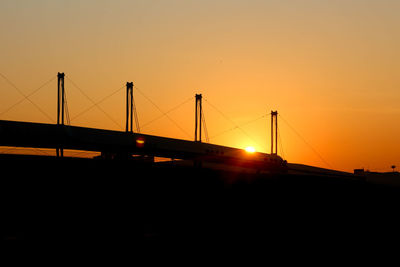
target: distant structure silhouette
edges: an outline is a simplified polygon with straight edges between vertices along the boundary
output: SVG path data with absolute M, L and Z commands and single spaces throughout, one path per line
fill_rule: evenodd
M 114 159 L 138 158 L 135 156 L 143 156 L 148 158 L 161 157 L 188 160 L 195 162 L 206 162 L 230 165 L 237 165 L 253 171 L 286 171 L 286 162 L 278 154 L 275 143 L 275 151 L 272 155 L 260 152 L 251 154 L 242 149 L 207 143 L 209 141 L 202 104 L 202 94 L 195 94 L 195 137 L 193 141 L 141 134 L 133 95 L 134 82 L 126 82 L 126 123 L 125 132 L 73 126 L 70 125 L 65 91 L 64 77 L 70 79 L 65 74 L 58 72 L 57 77 L 57 123 L 53 124 L 7 121 L 0 120 L 0 146 L 9 146 L 35 148 L 55 149 L 57 157 L 64 158 L 64 149 L 100 152 L 105 158 Z M 97 107 L 96 103 L 71 81 L 71 84 L 78 88 L 80 92 Z M 277 113 L 275 110 L 275 140 L 277 140 L 277 128 L 276 117 Z M 202 138 L 203 130 L 207 142 L 203 142 Z M 134 131 L 133 120 L 136 124 L 136 133 Z M 165 115 L 167 114 L 158 108 Z M 67 118 L 67 124 L 64 123 Z M 99 108 L 103 113 L 107 114 Z
M 57 125 L 64 125 L 64 121 L 65 101 L 65 93 L 64 80 L 65 74 L 63 73 L 58 73 L 57 76 L 58 80 L 57 97 Z M 56 149 L 56 153 L 57 157 L 63 157 L 63 149 L 61 146 Z
M 133 82 L 127 82 L 126 85 L 127 94 L 126 95 L 126 132 L 133 132 L 133 117 L 134 115 L 135 119 L 136 130 L 139 134 L 140 130 L 138 118 L 135 102 L 133 96 Z
M 218 145 L 209 143 L 208 134 L 202 104 L 202 94 L 195 94 L 195 132 L 194 141 L 157 136 L 140 133 L 139 123 L 133 93 L 133 87 L 191 139 L 188 133 L 167 115 L 171 111 L 165 112 L 152 101 L 131 82 L 126 82 L 126 126 L 123 132 L 124 127 L 107 114 L 98 104 L 125 87 L 123 86 L 97 103 L 93 100 L 65 74 L 58 72 L 57 77 L 57 117 L 56 124 L 21 122 L 0 120 L 0 146 L 32 148 L 56 149 L 56 157 L 64 157 L 64 149 L 99 152 L 103 155 L 110 155 L 114 158 L 132 158 L 138 156 L 143 156 L 151 158 L 158 157 L 209 162 L 213 164 L 229 164 L 260 171 L 287 171 L 287 162 L 278 155 L 278 111 L 271 111 L 271 153 L 248 153 L 242 149 Z M 115 131 L 91 128 L 72 126 L 70 124 L 68 107 L 65 90 L 64 77 L 85 96 L 93 105 L 78 114 L 75 118 L 90 110 L 92 107 L 96 107 L 123 130 Z M 227 131 L 238 129 L 248 137 L 254 140 L 251 136 L 232 120 L 206 99 L 207 103 L 231 123 L 235 126 Z M 7 81 L 22 95 L 32 103 L 54 123 L 53 119 L 47 115 L 5 77 L 1 75 Z M 313 172 L 324 173 L 327 171 L 320 168 L 309 168 Z M 319 154 L 302 138 L 305 143 L 325 162 Z M 283 120 L 296 134 L 301 137 L 287 121 Z M 302 172 L 304 166 L 296 170 Z M 204 137 L 207 142 L 202 142 Z M 134 132 L 134 122 L 136 127 Z
M 195 136 L 194 141 L 197 142 L 202 142 L 202 94 L 196 94 L 195 97 Z
M 271 154 L 276 155 L 278 154 L 278 112 L 276 111 L 271 111 Z

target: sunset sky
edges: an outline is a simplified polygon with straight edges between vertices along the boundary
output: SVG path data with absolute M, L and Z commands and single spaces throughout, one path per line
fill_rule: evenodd
M 253 145 L 257 151 L 270 152 L 270 117 L 265 115 L 272 110 L 279 110 L 279 129 L 283 151 L 279 146 L 279 153 L 290 162 L 299 163 L 348 171 L 359 168 L 381 171 L 391 171 L 390 165 L 400 166 L 400 1 L 394 0 L 213 0 L 192 1 L 188 0 L 109 0 L 1 0 L 0 5 L 0 74 L 0 119 L 52 123 L 56 120 L 57 72 L 63 72 L 69 77 L 65 81 L 71 125 L 122 130 L 125 124 L 125 83 L 131 80 L 140 91 L 134 90 L 138 115 L 143 133 L 186 139 L 194 139 L 194 94 L 203 93 L 203 107 L 211 143 L 243 148 Z M 182 129 L 164 117 L 147 124 L 162 114 L 152 103 L 165 112 L 183 103 L 183 105 L 168 114 Z M 46 116 L 27 100 L 17 104 L 23 97 L 10 82 L 53 119 Z M 109 115 L 91 105 L 116 92 L 98 105 Z M 49 81 L 44 87 L 32 94 L 37 88 Z

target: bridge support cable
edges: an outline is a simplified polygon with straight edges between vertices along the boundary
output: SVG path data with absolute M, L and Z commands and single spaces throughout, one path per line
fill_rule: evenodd
M 280 132 L 280 129 L 278 129 L 278 136 L 280 141 L 279 144 L 280 149 L 281 153 L 280 154 L 283 159 L 285 159 L 285 155 L 283 147 L 283 144 Z
M 158 120 L 164 117 L 165 115 L 170 113 L 176 110 L 184 105 L 189 102 L 193 100 L 193 97 L 191 97 L 189 98 L 183 102 L 179 104 L 165 112 L 165 114 L 161 114 L 161 115 L 143 124 L 142 125 L 141 127 L 142 129 L 153 123 Z
M 70 116 L 68 107 L 68 103 L 67 98 L 66 91 L 64 91 L 64 95 L 65 107 L 65 114 L 66 124 L 69 125 L 71 124 Z
M 119 123 L 114 119 L 102 108 L 91 98 L 74 82 L 67 76 L 65 76 L 72 85 L 86 98 L 95 106 L 106 116 L 115 124 L 121 129 L 123 129 L 122 125 Z M 75 115 L 74 120 L 76 117 Z
M 79 117 L 81 116 L 95 107 L 96 107 L 103 102 L 114 95 L 119 92 L 126 87 L 124 84 L 123 86 L 114 91 L 110 94 L 102 98 L 100 101 L 96 102 L 89 107 L 79 113 L 73 117 L 72 116 L 71 121 L 75 120 Z
M 209 143 L 210 141 L 208 132 L 206 124 L 206 122 L 204 114 L 204 110 L 202 108 L 202 121 L 204 132 L 206 142 Z
M 321 155 L 311 144 L 307 142 L 303 136 L 292 126 L 291 125 L 287 120 L 283 118 L 281 114 L 279 114 L 279 115 L 282 120 L 297 136 L 309 147 L 311 151 L 313 151 L 316 156 L 325 164 L 330 168 L 333 169 L 332 165 L 327 162 Z
M 133 95 L 133 89 L 132 91 L 132 101 L 133 113 L 135 118 L 135 122 L 136 130 L 139 134 L 140 132 L 139 120 L 138 118 L 136 106 L 135 101 Z
M 233 127 L 230 128 L 222 131 L 210 137 L 210 139 L 213 139 L 219 136 L 229 132 L 232 131 L 236 130 L 243 127 L 258 121 L 261 119 L 265 118 L 271 114 L 266 114 L 268 115 L 263 115 L 252 120 L 246 122 L 237 126 Z
M 53 76 L 53 77 L 43 84 L 34 90 L 29 94 L 22 98 L 18 101 L 9 107 L 5 110 L 0 113 L 0 117 L 1 116 L 8 112 L 12 109 L 20 104 L 28 98 L 30 97 L 52 82 L 57 78 Z M 52 122 L 55 122 L 53 121 L 55 120 L 51 119 Z
M 238 129 L 246 136 L 250 139 L 256 144 L 260 147 L 262 147 L 258 141 L 256 140 L 250 135 L 240 126 L 237 124 L 231 119 L 221 111 L 214 105 L 212 104 L 205 98 L 204 100 L 215 110 L 223 117 L 232 124 L 234 125 L 234 126 L 233 130 Z M 227 132 L 226 130 L 224 133 Z M 228 131 L 230 131 L 229 129 Z
M 24 98 L 13 105 L 6 110 L 1 113 L 0 115 L 2 115 L 10 110 L 25 100 L 29 101 L 32 105 L 46 117 L 47 117 L 48 120 L 54 123 L 54 119 L 50 116 L 42 109 L 29 98 L 31 96 L 38 91 L 44 87 L 52 81 L 53 81 L 54 77 L 38 88 L 34 91 L 28 95 L 26 95 L 13 83 L 7 78 L 4 74 L 0 73 L 0 76 L 10 85 L 21 95 L 24 97 Z
M 133 87 L 149 102 L 158 110 L 163 114 L 163 116 L 167 117 L 177 128 L 189 138 L 190 138 L 191 135 L 185 130 L 174 120 L 165 112 L 156 104 L 148 97 L 146 95 L 143 91 L 136 86 Z

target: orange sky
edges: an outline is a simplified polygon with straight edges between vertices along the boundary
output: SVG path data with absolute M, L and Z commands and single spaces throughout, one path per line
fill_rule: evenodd
M 215 106 L 239 126 L 275 110 L 315 149 L 332 168 L 349 171 L 363 167 L 371 170 L 390 171 L 390 166 L 394 164 L 400 167 L 400 49 L 400 2 L 387 0 L 289 1 L 233 0 L 207 1 L 171 0 L 115 1 L 61 1 L 48 0 L 24 1 L 4 0 L 0 2 L 1 52 L 0 71 L 24 93 L 28 95 L 59 72 L 63 72 L 96 102 L 120 88 L 128 81 L 133 81 L 141 91 L 162 109 L 166 111 L 192 97 L 193 99 L 169 114 L 190 136 L 179 129 L 165 117 L 142 128 L 145 133 L 188 139 L 194 136 L 194 95 L 201 92 L 207 100 L 203 105 L 209 134 L 213 143 L 243 148 L 252 145 L 259 151 L 270 152 L 269 118 L 264 118 L 242 127 L 247 135 L 240 130 L 225 131 L 235 126 L 218 113 L 209 103 Z M 125 91 L 122 89 L 99 105 L 113 120 L 104 115 L 99 109 L 93 108 L 72 121 L 73 125 L 122 130 L 125 120 Z M 27 100 L 7 110 L 21 99 L 21 95 L 0 76 L 0 119 L 45 122 L 52 122 Z M 284 157 L 289 161 L 324 167 L 328 167 L 280 118 L 279 124 Z M 56 79 L 29 98 L 56 121 Z M 91 106 L 91 102 L 66 79 L 69 112 L 71 119 Z M 140 123 L 144 125 L 161 114 L 157 109 L 136 91 L 135 95 Z

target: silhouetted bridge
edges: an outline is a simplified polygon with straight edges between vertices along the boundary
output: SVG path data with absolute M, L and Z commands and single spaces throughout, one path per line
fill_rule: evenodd
M 133 82 L 126 83 L 126 131 L 118 131 L 81 127 L 66 125 L 64 122 L 66 107 L 64 83 L 64 73 L 58 73 L 57 116 L 57 124 L 51 124 L 0 120 L 0 146 L 14 147 L 35 148 L 55 149 L 58 157 L 63 157 L 63 149 L 101 152 L 102 158 L 113 159 L 128 159 L 135 155 L 144 156 L 148 158 L 157 157 L 188 160 L 195 164 L 214 163 L 247 168 L 257 172 L 290 172 L 294 174 L 341 176 L 349 176 L 349 174 L 341 172 L 301 165 L 287 164 L 278 154 L 278 136 L 277 111 L 271 111 L 271 154 L 257 152 L 249 153 L 242 149 L 235 148 L 202 142 L 202 128 L 208 142 L 208 135 L 205 126 L 202 105 L 202 94 L 196 94 L 195 101 L 195 136 L 194 141 L 162 137 L 140 133 L 140 129 L 133 94 Z M 136 133 L 132 130 L 136 125 Z M 27 96 L 23 96 L 29 100 Z
M 122 158 L 129 158 L 130 155 L 138 155 L 167 158 L 232 163 L 237 163 L 248 166 L 250 165 L 256 168 L 265 170 L 284 166 L 284 162 L 279 156 L 256 152 L 248 154 L 245 150 L 200 142 L 169 138 L 130 132 L 126 132 L 80 127 L 73 126 L 49 124 L 25 122 L 8 121 L 0 120 L 0 146 L 27 147 L 31 148 L 64 149 L 80 150 L 102 152 L 104 156 L 111 155 Z

